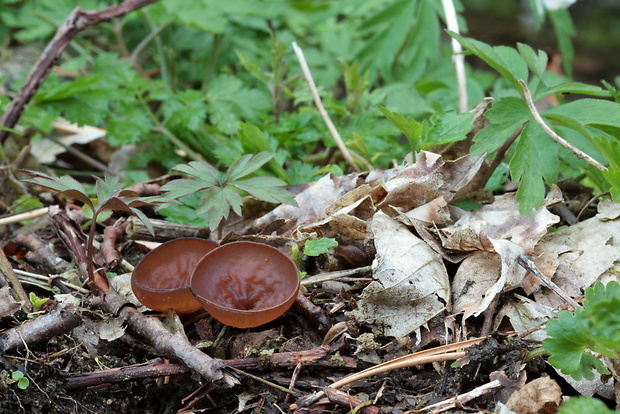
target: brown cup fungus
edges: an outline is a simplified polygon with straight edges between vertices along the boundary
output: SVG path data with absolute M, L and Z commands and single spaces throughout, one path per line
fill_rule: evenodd
M 259 326 L 276 319 L 289 309 L 296 298 L 300 283 L 297 267 L 290 258 L 275 248 L 262 244 L 251 242 L 233 242 L 219 247 L 202 258 L 195 267 L 190 284 L 191 291 L 208 313 L 224 324 L 238 328 L 246 328 Z
M 181 238 L 166 242 L 148 253 L 134 269 L 131 280 L 132 289 L 135 295 L 142 304 L 156 311 L 164 311 L 171 309 L 180 314 L 185 314 L 197 311 L 202 307 L 192 294 L 189 288 L 190 279 L 194 268 L 201 258 L 219 246 L 217 243 L 207 240 L 195 238 Z

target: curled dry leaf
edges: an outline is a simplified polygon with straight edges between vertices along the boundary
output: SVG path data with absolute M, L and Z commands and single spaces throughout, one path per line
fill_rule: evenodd
M 544 414 L 556 412 L 561 401 L 562 391 L 556 381 L 546 376 L 543 376 L 528 383 L 521 389 L 512 394 L 506 405 L 507 408 L 517 414 Z
M 420 340 L 420 328 L 434 317 L 440 315 L 445 309 L 450 290 L 447 272 L 441 259 L 427 244 L 410 232 L 407 227 L 391 218 L 382 212 L 378 212 L 369 223 L 369 230 L 373 235 L 377 254 L 373 264 L 373 281 L 364 290 L 358 303 L 358 308 L 351 313 L 358 321 L 383 324 L 386 336 L 403 337 L 416 330 L 418 341 Z
M 442 229 L 441 233 L 445 238 L 444 247 L 449 249 L 467 251 L 479 250 L 486 251 L 493 251 L 492 244 L 489 239 L 506 239 L 521 247 L 527 252 L 532 251 L 537 243 L 547 232 L 547 228 L 559 221 L 559 217 L 549 212 L 546 208 L 561 201 L 561 193 L 558 187 L 552 186 L 542 206 L 528 217 L 521 216 L 518 210 L 518 204 L 516 200 L 516 193 L 507 193 L 498 198 L 491 204 L 480 209 L 463 214 L 459 220 L 452 226 Z

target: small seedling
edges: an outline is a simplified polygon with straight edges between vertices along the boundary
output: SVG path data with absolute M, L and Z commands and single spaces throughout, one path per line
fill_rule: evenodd
M 304 255 L 315 257 L 327 253 L 330 248 L 334 248 L 338 246 L 338 242 L 332 238 L 322 238 L 320 239 L 311 239 L 306 241 L 304 247 Z
M 51 176 L 41 172 L 36 171 L 20 170 L 31 177 L 23 181 L 40 186 L 60 194 L 64 194 L 83 203 L 85 209 L 90 212 L 92 219 L 88 236 L 86 250 L 87 267 L 86 271 L 90 282 L 94 282 L 93 245 L 97 220 L 101 213 L 112 211 L 123 211 L 129 214 L 137 216 L 144 224 L 148 231 L 153 235 L 153 229 L 148 217 L 138 208 L 149 205 L 159 205 L 175 201 L 160 196 L 140 197 L 133 191 L 125 189 L 119 178 L 106 175 L 104 179 L 96 177 L 95 191 L 97 196 L 92 200 L 83 185 L 72 177 L 67 175 L 60 177 Z
M 260 200 L 275 203 L 283 203 L 297 206 L 294 196 L 283 187 L 287 184 L 278 178 L 261 176 L 248 178 L 243 178 L 255 172 L 265 164 L 275 157 L 274 153 L 262 152 L 256 155 L 250 154 L 242 156 L 231 165 L 226 172 L 221 172 L 205 162 L 193 161 L 188 164 L 181 164 L 176 166 L 172 169 L 185 174 L 191 178 L 173 180 L 165 185 L 160 189 L 169 197 L 175 199 L 203 191 L 199 206 L 195 213 L 199 215 L 204 214 L 207 218 L 207 225 L 212 231 L 219 227 L 220 238 L 222 221 L 228 218 L 231 210 L 240 216 L 243 203 L 241 195 L 250 195 Z
M 29 379 L 26 377 L 22 371 L 17 370 L 12 373 L 12 379 L 16 381 L 17 383 L 18 388 L 22 389 L 23 390 L 27 389 L 29 387 L 30 383 Z
M 33 306 L 33 308 L 32 312 L 34 313 L 38 312 L 41 306 L 49 300 L 49 298 L 39 298 L 34 292 L 30 292 L 29 297 L 29 299 Z

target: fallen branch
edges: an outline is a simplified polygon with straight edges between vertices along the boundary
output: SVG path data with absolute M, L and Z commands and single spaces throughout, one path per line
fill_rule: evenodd
M 324 345 L 306 351 L 274 353 L 267 358 L 262 357 L 228 360 L 223 361 L 228 367 L 247 370 L 263 370 L 271 368 L 287 368 L 299 365 L 308 366 L 332 367 L 353 369 L 358 365 L 353 357 L 342 357 L 335 363 L 325 358 L 342 347 L 342 343 L 332 347 Z M 66 389 L 81 389 L 101 385 L 143 378 L 149 378 L 181 374 L 191 372 L 185 365 L 165 363 L 160 357 L 146 363 L 98 371 L 84 373 L 67 378 Z
M 92 305 L 102 309 L 125 320 L 129 333 L 142 339 L 152 346 L 156 353 L 181 362 L 189 368 L 195 371 L 208 381 L 219 387 L 229 388 L 240 383 L 237 374 L 221 360 L 212 358 L 192 345 L 182 332 L 170 332 L 157 317 L 145 315 L 132 306 L 128 304 L 126 300 L 115 292 L 111 287 L 107 293 L 93 298 Z
M 41 315 L 34 319 L 26 321 L 19 326 L 9 329 L 0 334 L 0 356 L 10 351 L 27 346 L 34 343 L 46 341 L 57 335 L 65 334 L 82 323 L 78 310 L 74 305 L 58 303 L 52 311 L 46 314 Z
M 58 29 L 55 35 L 45 48 L 29 74 L 24 84 L 15 97 L 8 106 L 0 119 L 0 125 L 9 128 L 13 128 L 19 120 L 26 104 L 30 101 L 46 78 L 57 60 L 71 41 L 78 33 L 86 28 L 124 15 L 130 12 L 144 7 L 158 0 L 128 0 L 120 4 L 96 11 L 83 11 L 80 7 L 76 7 Z M 0 144 L 4 143 L 10 131 L 0 130 Z

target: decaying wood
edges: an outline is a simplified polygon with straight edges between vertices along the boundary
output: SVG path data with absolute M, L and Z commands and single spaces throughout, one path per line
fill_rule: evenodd
M 263 370 L 272 368 L 293 367 L 298 365 L 309 366 L 336 367 L 342 369 L 355 369 L 358 365 L 353 357 L 341 357 L 335 362 L 328 360 L 327 357 L 340 349 L 343 343 L 332 346 L 323 345 L 313 349 L 295 352 L 289 352 L 275 353 L 266 358 L 262 357 L 227 360 L 223 361 L 227 366 L 247 370 Z M 68 389 L 81 389 L 100 385 L 137 379 L 182 374 L 190 371 L 185 365 L 165 363 L 161 357 L 146 363 L 125 367 L 116 368 L 100 371 L 89 372 L 69 377 L 66 384 Z
M 313 303 L 300 292 L 299 291 L 297 297 L 293 305 L 295 309 L 308 318 L 317 326 L 317 330 L 323 334 L 327 332 L 332 325 L 332 321 L 324 310 Z
M 93 298 L 92 304 L 126 321 L 127 329 L 129 333 L 142 339 L 152 346 L 156 352 L 169 358 L 181 362 L 198 373 L 213 384 L 218 386 L 227 388 L 239 384 L 238 376 L 221 360 L 212 358 L 192 345 L 183 333 L 169 331 L 157 317 L 144 315 L 132 306 L 127 304 L 126 300 L 110 288 L 107 293 Z
M 55 336 L 67 333 L 83 322 L 78 311 L 74 305 L 58 303 L 54 309 L 48 313 L 31 320 L 26 321 L 19 326 L 9 329 L 0 334 L 0 355 L 33 343 L 45 341 Z
M 168 222 L 163 220 L 151 219 L 150 222 L 154 229 L 155 237 L 150 233 L 142 221 L 135 217 L 129 217 L 126 232 L 129 237 L 136 240 L 142 240 L 163 242 L 174 239 L 184 237 L 208 238 L 210 234 L 209 230 L 205 228 Z
M 45 48 L 29 74 L 24 84 L 15 97 L 10 103 L 0 118 L 0 125 L 11 129 L 16 125 L 22 114 L 25 106 L 32 98 L 46 78 L 57 60 L 72 40 L 78 33 L 86 28 L 124 15 L 153 3 L 158 0 L 128 0 L 120 4 L 96 11 L 83 11 L 80 7 L 76 7 L 58 29 L 55 35 Z M 0 130 L 0 144 L 4 143 L 10 131 Z

